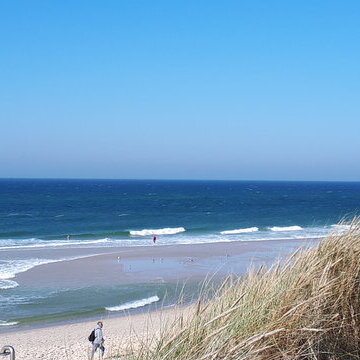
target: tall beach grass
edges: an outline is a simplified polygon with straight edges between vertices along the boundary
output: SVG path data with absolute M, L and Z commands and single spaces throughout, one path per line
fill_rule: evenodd
M 333 234 L 322 240 L 316 248 L 299 250 L 286 260 L 275 264 L 269 269 L 264 268 L 249 270 L 247 274 L 240 278 L 228 277 L 209 302 L 201 299 L 185 315 L 179 315 L 174 323 L 165 325 L 158 337 L 150 337 L 135 349 L 128 349 L 126 359 L 139 360 L 204 360 L 227 359 L 236 360 L 321 359 L 360 359 L 360 219 L 354 219 L 347 232 L 341 235 Z

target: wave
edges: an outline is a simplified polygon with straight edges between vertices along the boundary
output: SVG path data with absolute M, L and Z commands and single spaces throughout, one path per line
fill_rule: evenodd
M 109 307 L 105 307 L 106 310 L 111 311 L 120 311 L 124 310 L 133 309 L 149 305 L 156 302 L 160 300 L 158 296 L 153 296 L 151 297 L 138 300 L 132 302 L 128 302 L 117 306 Z
M 176 228 L 172 228 L 152 229 L 146 229 L 138 231 L 133 230 L 128 233 L 133 236 L 142 236 L 161 235 L 170 235 L 179 233 L 187 231 L 184 229 L 186 228 L 180 227 Z
M 245 228 L 232 230 L 222 231 L 219 233 L 225 235 L 231 234 L 234 234 L 247 233 L 260 231 L 258 227 L 251 227 L 249 228 Z
M 330 226 L 333 230 L 333 234 L 334 233 L 337 235 L 341 235 L 345 234 L 351 230 L 351 225 L 347 224 L 335 224 Z
M 9 322 L 1 320 L 0 321 L 0 326 L 11 326 L 16 325 L 19 323 L 17 322 Z
M 71 237 L 71 241 L 82 241 L 87 240 L 91 241 L 100 239 L 109 238 L 118 238 L 120 239 L 129 237 L 129 231 L 127 230 L 120 230 L 118 231 L 109 231 L 97 232 L 71 233 L 70 231 Z M 40 237 L 39 239 L 43 239 L 47 241 L 51 240 L 62 241 L 66 240 L 68 234 L 70 233 L 64 233 L 62 234 L 50 235 L 45 238 Z
M 341 229 L 337 226 L 328 226 L 310 227 L 291 226 L 285 227 L 261 227 L 238 228 L 222 231 L 211 228 L 183 228 L 185 227 L 135 230 L 129 230 L 111 234 L 121 234 L 121 236 L 108 236 L 104 238 L 92 238 L 89 236 L 104 236 L 104 234 L 86 234 L 82 234 L 82 238 L 78 235 L 73 235 L 73 239 L 68 240 L 61 238 L 55 238 L 41 239 L 37 238 L 17 239 L 16 238 L 0 239 L 0 251 L 15 250 L 38 249 L 85 248 L 98 248 L 146 246 L 152 245 L 148 238 L 157 235 L 165 235 L 158 243 L 160 245 L 167 245 L 199 243 L 208 243 L 228 241 L 247 241 L 270 240 L 284 238 L 317 238 L 322 237 L 330 233 L 336 229 Z M 344 226 L 344 231 L 349 227 Z
M 350 224 L 334 224 L 330 226 L 333 228 L 336 229 L 350 230 L 351 226 Z
M 10 289 L 18 286 L 20 285 L 16 282 L 11 280 L 4 279 L 1 279 L 0 282 L 0 290 Z
M 4 267 L 0 267 L 0 280 L 6 280 L 14 278 L 16 274 L 20 273 L 25 272 L 36 266 L 55 262 L 62 261 L 65 259 L 27 259 L 25 260 L 10 260 L 6 262 L 3 266 Z
M 41 240 L 33 238 L 32 239 L 22 240 L 22 242 L 27 242 L 24 245 L 20 243 L 4 246 L 0 246 L 0 249 L 4 250 L 9 249 L 18 249 L 33 248 L 56 247 L 66 246 L 83 245 L 89 245 L 94 244 L 105 243 L 109 241 L 108 237 L 104 239 L 90 240 L 86 241 L 86 240 L 73 241 L 63 240 L 54 241 L 48 240 Z
M 38 258 L 18 260 L 9 260 L 0 265 L 0 285 L 2 281 L 4 286 L 2 289 L 6 289 L 18 286 L 18 284 L 14 281 L 8 280 L 14 278 L 18 274 L 29 270 L 37 266 L 42 265 L 58 262 L 73 260 L 89 256 L 79 256 L 75 257 L 70 257 L 55 259 L 38 259 Z
M 5 216 L 8 217 L 16 217 L 20 218 L 31 217 L 34 215 L 27 213 L 9 213 Z
M 303 230 L 303 228 L 299 226 L 295 225 L 297 226 L 280 227 L 275 226 L 273 227 L 269 227 L 269 230 L 274 231 L 296 231 Z

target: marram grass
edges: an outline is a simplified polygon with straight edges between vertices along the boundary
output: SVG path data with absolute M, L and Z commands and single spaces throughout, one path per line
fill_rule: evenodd
M 342 235 L 333 234 L 322 240 L 316 248 L 299 250 L 285 261 L 277 263 L 269 269 L 250 270 L 246 275 L 237 279 L 228 277 L 210 301 L 204 302 L 199 299 L 198 304 L 185 316 L 179 316 L 176 321 L 162 330 L 160 336 L 152 339 L 127 353 L 126 359 L 137 360 L 211 360 L 219 359 L 252 360 L 341 359 L 360 359 L 360 219 L 355 219 L 347 233 Z

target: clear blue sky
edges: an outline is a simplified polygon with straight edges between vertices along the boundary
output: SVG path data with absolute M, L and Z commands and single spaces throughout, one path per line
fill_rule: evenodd
M 360 1 L 255 1 L 166 0 L 126 1 L 27 1 L 0 1 L 0 177 L 134 178 L 205 179 L 360 180 Z

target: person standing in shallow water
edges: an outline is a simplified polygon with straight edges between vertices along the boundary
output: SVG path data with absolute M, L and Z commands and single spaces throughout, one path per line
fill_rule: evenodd
M 155 245 L 157 238 L 155 235 L 153 238 L 153 242 Z
M 92 344 L 92 347 L 91 351 L 90 360 L 93 360 L 94 355 L 98 348 L 101 352 L 101 357 L 103 357 L 105 349 L 104 345 L 103 347 L 104 340 L 103 336 L 103 332 L 102 327 L 103 329 L 103 324 L 100 320 L 98 323 L 97 321 L 97 325 L 95 328 L 95 338 Z

